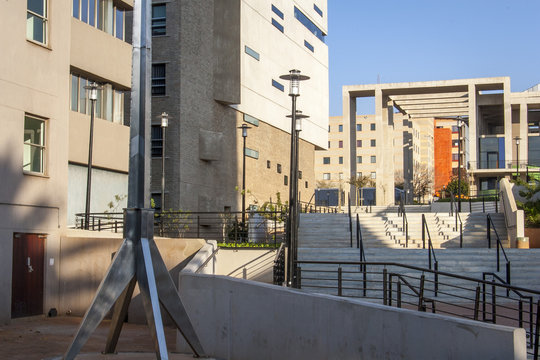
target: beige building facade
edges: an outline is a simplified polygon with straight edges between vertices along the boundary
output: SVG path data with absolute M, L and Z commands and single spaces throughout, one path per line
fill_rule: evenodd
M 0 193 L 0 321 L 6 323 L 13 317 L 40 314 L 58 306 L 59 276 L 59 257 L 66 228 L 74 222 L 74 212 L 84 211 L 84 194 L 86 190 L 86 166 L 88 161 L 89 117 L 89 104 L 85 87 L 89 80 L 98 82 L 103 87 L 97 103 L 94 140 L 95 191 L 96 196 L 92 211 L 106 210 L 106 201 L 100 197 L 110 197 L 109 190 L 127 192 L 127 168 L 128 134 L 123 107 L 124 95 L 120 92 L 130 89 L 131 46 L 126 40 L 126 16 L 133 6 L 132 0 L 78 1 L 61 2 L 46 0 L 29 1 L 9 1 L 0 3 L 0 21 L 3 55 L 0 59 L 0 119 L 3 128 L 0 134 L 0 175 L 2 182 Z

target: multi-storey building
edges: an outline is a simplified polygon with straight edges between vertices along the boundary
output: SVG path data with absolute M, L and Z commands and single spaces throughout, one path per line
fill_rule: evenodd
M 153 43 L 152 90 L 152 172 L 151 193 L 157 208 L 161 208 L 161 188 L 162 156 L 165 155 L 165 208 L 195 211 L 207 211 L 240 210 L 243 149 L 241 131 L 237 128 L 244 123 L 250 126 L 246 143 L 246 205 L 261 203 L 271 199 L 275 201 L 277 192 L 287 201 L 289 180 L 291 120 L 285 116 L 291 114 L 291 99 L 288 95 L 288 82 L 279 78 L 293 68 L 312 78 L 302 83 L 296 107 L 311 117 L 304 120 L 300 138 L 299 190 L 302 200 L 309 200 L 315 188 L 313 165 L 315 148 L 326 148 L 328 116 L 328 50 L 325 41 L 327 30 L 327 8 L 325 0 L 279 0 L 272 2 L 252 0 L 194 1 L 181 0 L 173 2 L 154 0 L 152 21 Z M 167 112 L 170 118 L 163 150 L 163 131 L 160 125 L 159 114 Z
M 2 127 L 0 134 L 0 176 L 2 180 L 0 193 L 0 322 L 7 322 L 12 317 L 40 314 L 52 307 L 57 307 L 59 282 L 58 260 L 62 238 L 68 226 L 74 222 L 74 212 L 84 212 L 89 141 L 90 105 L 85 86 L 94 80 L 101 85 L 96 104 L 93 153 L 93 185 L 92 212 L 104 211 L 115 195 L 127 195 L 128 145 L 129 137 L 124 110 L 124 91 L 129 90 L 131 82 L 131 46 L 126 40 L 126 15 L 133 7 L 133 0 L 77 0 L 67 1 L 30 0 L 26 1 L 5 1 L 0 4 L 0 40 L 3 50 L 0 62 L 0 120 Z

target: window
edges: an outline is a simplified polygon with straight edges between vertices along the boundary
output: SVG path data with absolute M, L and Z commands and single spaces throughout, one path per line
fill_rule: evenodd
M 376 163 L 376 156 L 371 156 L 371 163 Z
M 321 9 L 315 4 L 314 5 L 314 10 L 322 17 L 323 17 L 323 13 Z
M 277 21 L 273 18 L 272 19 L 272 25 L 274 25 L 277 29 L 283 33 L 284 31 L 284 27 Z
M 356 131 L 362 131 L 362 124 L 356 124 Z
M 339 180 L 343 180 L 343 174 L 341 171 L 338 175 Z
M 455 153 L 457 154 L 452 154 L 452 161 L 459 161 L 459 157 L 457 156 L 460 154 Z
M 459 140 L 452 140 L 452 147 L 459 147 Z
M 375 139 L 371 139 L 370 141 L 371 147 L 375 147 L 376 145 L 376 140 Z
M 46 148 L 45 139 L 45 120 L 35 117 L 29 115 L 25 115 L 24 124 L 23 167 L 23 171 L 42 174 L 45 174 L 45 152 Z
M 326 36 L 320 28 L 319 28 L 304 14 L 295 6 L 294 9 L 294 15 L 297 20 L 301 23 L 320 40 L 325 43 L 325 36 Z
M 283 92 L 284 90 L 284 85 L 283 85 L 275 80 L 272 79 L 272 86 L 273 86 Z
M 341 140 L 339 140 L 338 146 L 339 148 L 343 148 L 343 141 Z
M 376 179 L 376 172 L 371 172 L 370 177 L 371 175 L 371 179 Z
M 278 173 L 282 173 L 282 168 L 281 164 L 277 164 L 277 171 Z
M 166 34 L 166 4 L 152 4 L 152 36 L 161 36 Z
M 245 151 L 245 155 L 252 158 L 257 159 L 259 158 L 259 152 L 255 150 L 248 148 L 246 148 Z
M 310 50 L 312 52 L 314 52 L 314 46 L 308 42 L 309 41 L 304 40 L 304 46 Z
M 163 136 L 162 129 L 160 125 L 152 125 L 151 130 L 151 156 L 154 158 L 158 158 L 162 157 L 163 149 Z
M 331 146 L 331 142 L 329 140 L 328 142 L 328 148 L 332 147 Z
M 356 158 L 356 162 L 360 164 L 361 162 L 362 164 L 362 156 L 357 156 Z
M 161 197 L 161 193 L 153 193 L 151 194 L 151 198 L 153 201 L 154 207 L 154 211 L 158 213 L 161 212 L 162 204 Z
M 343 158 L 341 155 L 339 158 L 339 164 L 343 164 Z
M 124 11 L 118 8 L 115 8 L 115 19 L 114 23 L 115 31 L 115 37 L 121 40 L 124 40 L 124 35 L 125 31 L 124 26 Z
M 299 179 L 302 179 L 302 171 L 299 171 L 298 174 Z
M 288 184 L 288 176 L 286 175 L 284 175 L 284 185 L 287 186 Z
M 328 132 L 332 131 L 331 130 L 330 124 L 328 127 Z
M 38 42 L 42 44 L 47 44 L 47 23 L 48 19 L 47 8 L 47 0 L 27 0 L 27 16 L 26 33 L 27 39 Z
M 330 164 L 330 157 L 323 157 L 323 164 Z
M 161 96 L 166 94 L 166 71 L 165 64 L 152 64 L 152 96 Z
M 458 133 L 458 127 L 457 125 L 453 125 L 451 126 L 452 132 L 453 133 Z
M 357 148 L 358 147 L 362 147 L 362 140 L 357 140 L 356 143 Z
M 245 53 L 249 55 L 258 61 L 259 61 L 260 57 L 259 53 L 258 53 L 249 47 L 247 46 L 245 46 Z
M 339 132 L 343 132 L 343 125 L 339 124 L 341 125 L 338 125 L 338 130 Z
M 374 131 L 375 129 L 376 131 L 376 124 L 375 123 L 371 123 L 370 126 L 370 130 Z
M 277 7 L 272 4 L 271 7 L 272 12 L 273 12 L 279 17 L 280 17 L 283 21 L 284 17 L 283 11 L 282 13 Z
M 88 24 L 116 37 L 121 40 L 125 40 L 125 10 L 114 5 L 114 0 L 72 0 L 73 16 L 83 22 Z M 37 1 L 35 0 L 27 0 L 30 1 Z
M 305 188 L 308 188 L 309 186 L 308 181 L 305 181 Z
M 271 167 L 271 161 L 269 160 L 267 160 L 267 168 L 270 169 Z
M 259 121 L 258 119 L 254 117 L 244 113 L 243 116 L 243 120 L 248 123 L 258 127 L 259 125 Z
M 323 173 L 323 180 L 330 180 L 331 178 L 330 173 Z
M 357 172 L 356 175 L 357 178 L 361 178 L 362 176 L 362 172 Z

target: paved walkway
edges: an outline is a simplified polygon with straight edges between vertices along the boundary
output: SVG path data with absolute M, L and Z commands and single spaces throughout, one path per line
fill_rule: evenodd
M 13 319 L 10 325 L 0 325 L 0 359 L 23 360 L 44 359 L 48 360 L 60 358 L 67 349 L 82 319 L 78 317 L 62 316 L 51 318 L 47 318 L 43 316 L 38 316 L 26 318 Z M 113 359 L 117 360 L 132 359 L 156 359 L 148 327 L 144 325 L 124 324 L 117 346 L 118 355 L 104 355 L 100 353 L 104 348 L 108 331 L 109 321 L 105 320 L 96 330 L 85 345 L 77 359 L 91 360 L 95 359 L 106 360 Z M 172 328 L 165 328 L 166 340 L 169 350 L 175 350 L 176 331 Z M 182 360 L 193 359 L 193 355 L 185 355 L 171 352 L 168 359 L 175 360 Z

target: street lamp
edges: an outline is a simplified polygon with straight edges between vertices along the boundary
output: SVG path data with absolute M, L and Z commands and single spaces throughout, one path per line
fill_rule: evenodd
M 297 115 L 296 108 L 296 98 L 301 95 L 299 89 L 300 85 L 300 81 L 308 80 L 309 76 L 301 75 L 299 70 L 294 69 L 289 71 L 289 74 L 279 76 L 281 79 L 290 81 L 289 94 L 292 100 L 291 144 L 290 163 L 290 167 L 289 206 L 289 220 L 287 225 L 288 235 L 289 260 L 287 266 L 287 281 L 295 279 L 292 285 L 296 285 L 296 274 L 290 274 L 294 267 L 295 268 L 294 260 L 295 254 L 291 253 L 296 246 L 296 227 L 297 225 L 296 212 L 297 183 L 293 180 L 296 178 L 297 170 L 296 143 L 296 119 Z
M 461 133 L 462 121 L 461 117 L 457 116 L 458 132 L 458 212 L 461 212 Z
M 311 117 L 305 114 L 304 113 L 303 115 L 301 110 L 296 110 L 295 134 L 295 155 L 297 167 L 296 177 L 295 179 L 291 179 L 291 183 L 294 180 L 297 191 L 297 197 L 299 193 L 298 181 L 299 175 L 299 135 L 300 131 L 302 131 L 302 119 L 305 119 Z M 285 117 L 292 118 L 292 115 L 288 115 Z
M 161 212 L 165 211 L 165 166 L 166 134 L 166 130 L 168 126 L 169 116 L 166 112 L 163 112 L 160 117 L 161 117 L 162 139 L 162 159 L 161 194 Z
M 90 197 L 91 199 L 91 179 L 92 173 L 93 139 L 94 117 L 94 106 L 98 96 L 98 90 L 101 90 L 101 88 L 96 82 L 92 82 L 84 88 L 88 91 L 88 96 L 90 101 L 91 109 L 89 139 L 89 144 L 87 172 L 87 187 L 86 192 L 85 215 L 85 224 L 84 228 L 89 230 Z
M 516 158 L 517 162 L 516 167 L 516 180 L 519 176 L 519 146 L 521 138 L 518 136 L 515 137 L 516 145 Z
M 243 125 L 237 128 L 242 129 L 243 147 L 243 163 L 242 186 L 242 226 L 245 230 L 246 219 L 244 218 L 246 217 L 245 210 L 245 185 L 246 179 L 245 181 L 246 173 L 246 146 L 247 130 L 252 128 L 245 124 L 241 124 Z

